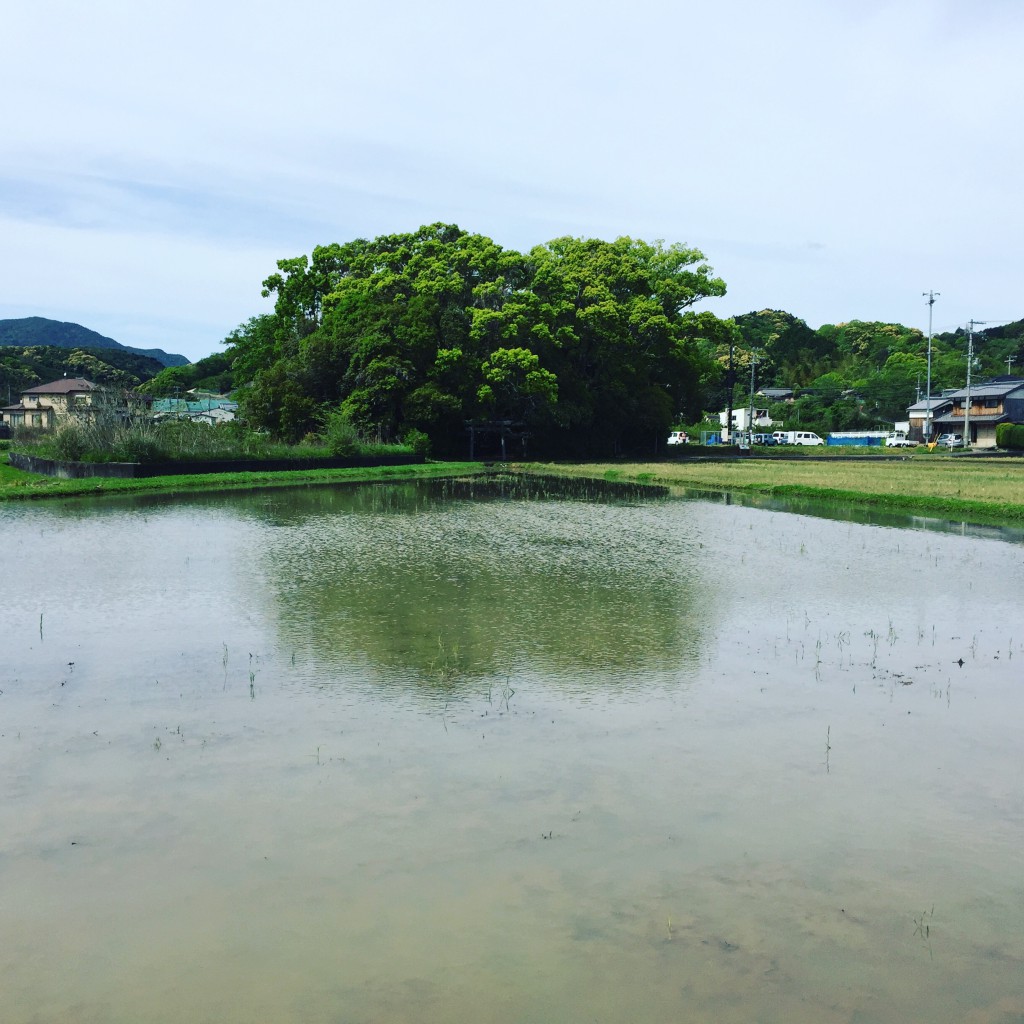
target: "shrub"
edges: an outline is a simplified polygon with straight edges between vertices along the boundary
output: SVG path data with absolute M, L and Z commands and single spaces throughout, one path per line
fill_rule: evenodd
M 54 455 L 57 459 L 68 461 L 80 461 L 87 448 L 85 433 L 78 421 L 66 421 L 58 426 L 54 433 L 52 442 Z
M 324 421 L 323 434 L 326 445 L 332 456 L 351 457 L 360 453 L 360 438 L 357 430 L 346 412 L 340 409 L 334 409 L 327 414 Z
M 430 454 L 431 446 L 431 442 L 429 436 L 422 431 L 415 429 L 410 429 L 403 437 L 403 442 L 411 451 L 414 455 L 426 457 Z
M 996 434 L 996 443 L 999 448 L 1019 450 L 1024 449 L 1024 424 L 1004 424 L 997 425 Z

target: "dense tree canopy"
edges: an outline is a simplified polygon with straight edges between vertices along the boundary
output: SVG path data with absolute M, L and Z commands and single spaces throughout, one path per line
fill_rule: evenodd
M 184 396 L 186 392 L 195 389 L 219 393 L 228 393 L 233 387 L 234 375 L 232 371 L 230 355 L 226 352 L 213 354 L 194 363 L 166 368 L 141 386 L 138 391 L 158 398 Z
M 426 432 L 441 450 L 459 448 L 464 442 L 466 421 L 499 419 L 521 423 L 532 434 L 534 450 L 597 454 L 657 445 L 677 418 L 700 415 L 703 382 L 711 366 L 700 340 L 722 330 L 713 316 L 688 311 L 702 297 L 725 294 L 724 282 L 715 278 L 699 250 L 623 238 L 613 242 L 562 237 L 523 255 L 452 225 L 434 224 L 414 232 L 316 248 L 311 256 L 282 260 L 264 283 L 264 294 L 275 298 L 274 313 L 250 320 L 226 340 L 237 381 L 245 383 L 243 402 L 252 423 L 292 440 L 317 429 L 327 412 L 340 407 L 361 431 L 390 439 L 413 429 Z

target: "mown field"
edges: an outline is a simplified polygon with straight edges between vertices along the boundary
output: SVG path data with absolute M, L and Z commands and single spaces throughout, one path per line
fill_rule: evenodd
M 801 459 L 756 458 L 717 462 L 692 459 L 651 463 L 627 462 L 580 464 L 530 464 L 519 468 L 539 472 L 665 484 L 671 487 L 750 492 L 767 495 L 814 498 L 839 504 L 884 508 L 983 522 L 1024 523 L 1024 459 L 934 455 L 929 454 L 892 461 L 879 458 L 853 458 Z

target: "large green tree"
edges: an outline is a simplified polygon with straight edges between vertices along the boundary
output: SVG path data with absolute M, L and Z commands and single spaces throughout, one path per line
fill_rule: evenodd
M 524 255 L 451 225 L 434 223 L 415 232 L 316 248 L 312 256 L 279 261 L 278 270 L 264 282 L 264 294 L 275 297 L 275 313 L 252 321 L 228 339 L 237 378 L 249 382 L 242 400 L 251 421 L 289 439 L 315 429 L 325 410 L 341 408 L 361 431 L 392 439 L 412 427 L 428 433 L 439 451 L 463 444 L 466 420 L 500 418 L 522 422 L 537 444 L 552 451 L 614 452 L 647 445 L 664 436 L 677 415 L 699 410 L 701 385 L 710 368 L 698 341 L 721 322 L 688 309 L 700 299 L 726 290 L 695 249 L 633 240 L 557 239 Z

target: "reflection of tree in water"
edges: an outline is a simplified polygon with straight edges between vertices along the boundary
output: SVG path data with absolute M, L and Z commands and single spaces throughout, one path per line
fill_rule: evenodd
M 313 657 L 329 675 L 363 667 L 457 687 L 460 680 L 532 671 L 558 675 L 575 687 L 615 679 L 652 682 L 697 659 L 703 621 L 710 612 L 711 594 L 701 588 L 696 552 L 682 531 L 682 507 L 658 503 L 633 505 L 553 500 L 491 500 L 453 501 L 419 485 L 298 493 L 289 511 L 279 507 L 274 519 L 291 529 L 264 552 L 268 582 L 276 592 L 281 645 Z

